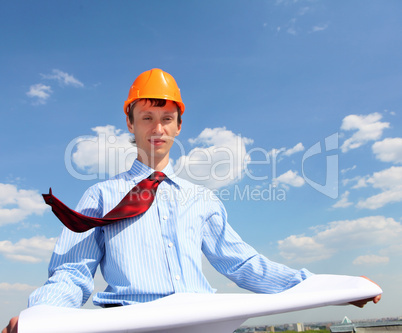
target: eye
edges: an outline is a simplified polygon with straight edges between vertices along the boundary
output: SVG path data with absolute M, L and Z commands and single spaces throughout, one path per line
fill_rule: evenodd
M 173 121 L 174 119 L 174 115 L 170 114 L 166 114 L 163 119 L 166 121 Z

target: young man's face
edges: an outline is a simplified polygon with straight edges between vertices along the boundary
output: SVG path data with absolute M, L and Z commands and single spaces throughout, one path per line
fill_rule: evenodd
M 135 104 L 133 112 L 134 120 L 132 124 L 127 116 L 127 124 L 129 131 L 135 135 L 135 139 L 138 151 L 138 159 L 143 163 L 154 168 L 159 164 L 166 166 L 169 160 L 169 152 L 173 144 L 175 137 L 181 132 L 181 125 L 177 122 L 178 112 L 177 105 L 171 101 L 167 101 L 164 107 L 151 106 L 150 101 L 142 100 Z

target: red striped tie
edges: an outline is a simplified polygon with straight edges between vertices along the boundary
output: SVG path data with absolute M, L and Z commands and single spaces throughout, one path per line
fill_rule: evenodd
M 133 217 L 146 212 L 151 205 L 155 197 L 156 192 L 159 185 L 166 177 L 164 173 L 155 171 L 150 177 L 143 180 L 131 189 L 118 205 L 109 212 L 102 218 L 97 218 L 89 217 L 72 210 L 55 197 L 52 194 L 51 188 L 48 194 L 43 194 L 43 197 L 46 203 L 51 206 L 54 213 L 66 227 L 75 232 L 84 232 L 89 230 L 94 227 L 103 226 L 113 223 L 122 219 Z

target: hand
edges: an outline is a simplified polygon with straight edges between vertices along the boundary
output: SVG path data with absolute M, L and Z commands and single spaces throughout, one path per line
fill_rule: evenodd
M 361 308 L 363 308 L 368 302 L 373 301 L 374 304 L 378 303 L 381 299 L 381 294 L 371 298 L 365 299 L 352 302 L 348 303 Z M 377 285 L 379 285 L 375 283 L 375 282 L 368 278 L 364 276 L 361 276 L 364 278 Z
M 18 323 L 19 317 L 17 316 L 11 319 L 7 327 L 2 330 L 2 333 L 18 333 Z

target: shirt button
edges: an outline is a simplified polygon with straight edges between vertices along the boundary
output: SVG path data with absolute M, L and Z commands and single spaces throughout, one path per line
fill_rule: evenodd
M 173 247 L 173 243 L 171 241 L 168 245 L 169 248 Z
M 163 220 L 167 220 L 167 216 L 163 216 Z
M 178 275 L 176 275 L 175 278 L 176 280 L 180 280 L 180 276 Z

